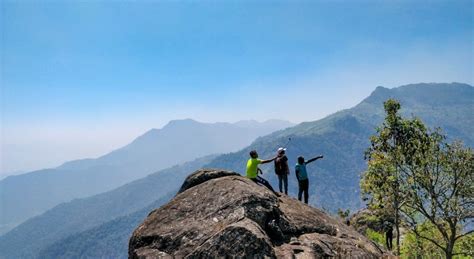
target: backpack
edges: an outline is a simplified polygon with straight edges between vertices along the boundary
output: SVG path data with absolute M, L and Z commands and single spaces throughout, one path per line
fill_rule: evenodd
M 279 157 L 274 161 L 275 173 L 278 175 L 285 174 L 286 172 L 285 156 L 281 156 L 283 157 Z

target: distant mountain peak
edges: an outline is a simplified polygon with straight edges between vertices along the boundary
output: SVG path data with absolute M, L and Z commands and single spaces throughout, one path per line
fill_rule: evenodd
M 367 102 L 371 103 L 378 102 L 383 99 L 384 100 L 389 98 L 386 98 L 390 95 L 391 91 L 391 89 L 381 86 L 377 86 L 375 90 L 366 98 L 361 102 Z
M 167 125 L 164 126 L 167 127 L 165 126 L 177 125 L 187 125 L 198 124 L 202 123 L 190 118 L 185 118 L 187 119 L 182 119 L 170 120 Z
M 390 98 L 401 99 L 409 99 L 428 102 L 432 102 L 434 105 L 440 101 L 447 102 L 454 101 L 458 102 L 460 101 L 469 102 L 472 98 L 474 94 L 474 87 L 468 84 L 455 82 L 451 83 L 424 83 L 408 84 L 393 88 L 388 88 L 381 86 L 377 86 L 375 90 L 369 96 L 361 102 L 366 103 L 379 104 Z
M 17 185 L 7 188 L 1 186 L 6 181 L 0 181 L 1 190 L 14 190 L 15 192 L 3 196 L 14 198 L 6 204 L 22 205 L 22 207 L 38 209 L 38 187 L 45 186 L 41 191 L 51 198 L 52 183 L 59 182 L 54 188 L 65 187 L 69 190 L 82 181 L 81 191 L 99 181 L 96 177 L 105 171 L 104 184 L 117 180 L 121 173 L 130 172 L 134 176 L 152 171 L 143 169 L 145 165 L 155 167 L 183 157 L 186 151 L 208 149 L 207 153 L 218 153 L 210 143 L 219 144 L 231 142 L 244 143 L 242 147 L 235 146 L 223 150 L 241 150 L 233 153 L 227 153 L 199 164 L 199 168 L 224 168 L 235 171 L 241 171 L 251 149 L 257 149 L 261 157 L 273 157 L 277 148 L 287 143 L 290 164 L 295 164 L 298 155 L 308 156 L 323 154 L 325 158 L 311 166 L 312 176 L 314 180 L 310 181 L 310 203 L 327 209 L 334 212 L 339 208 L 356 210 L 364 206 L 359 197 L 359 187 L 360 173 L 367 167 L 363 155 L 369 143 L 370 136 L 375 133 L 375 129 L 384 119 L 383 102 L 389 97 L 394 97 L 402 103 L 403 116 L 416 116 L 423 120 L 429 127 L 442 127 L 450 139 L 461 139 L 470 147 L 474 146 L 473 132 L 474 88 L 468 84 L 456 83 L 435 84 L 424 83 L 407 85 L 395 88 L 377 87 L 367 100 L 377 97 L 381 102 L 363 102 L 352 108 L 338 112 L 320 120 L 302 123 L 296 126 L 278 131 L 268 135 L 262 133 L 260 138 L 251 143 L 252 137 L 242 141 L 237 138 L 245 136 L 248 131 L 229 123 L 225 125 L 239 133 L 221 139 L 206 138 L 204 144 L 189 145 L 196 140 L 195 136 L 203 137 L 208 134 L 189 134 L 189 130 L 184 130 L 176 137 L 170 137 L 172 133 L 179 132 L 178 128 L 163 133 L 161 128 L 150 131 L 161 131 L 156 137 L 142 142 L 143 146 L 137 145 L 128 150 L 120 150 L 107 159 L 98 159 L 99 165 L 107 165 L 119 162 L 121 171 L 101 167 L 94 171 L 79 170 L 81 176 L 68 182 L 51 181 L 55 178 L 34 177 L 27 182 L 21 177 L 11 177 L 21 180 L 22 185 Z M 197 168 L 198 164 L 191 170 L 180 166 L 179 170 L 172 168 L 155 178 L 143 178 L 139 181 L 148 185 L 128 185 L 120 195 L 114 194 L 107 199 L 94 199 L 93 203 L 85 203 L 81 200 L 72 201 L 68 211 L 62 210 L 64 205 L 24 223 L 8 233 L 0 237 L 0 258 L 18 258 L 22 254 L 31 254 L 56 241 L 60 256 L 38 256 L 42 258 L 61 258 L 70 251 L 78 255 L 93 254 L 89 257 L 101 257 L 104 253 L 104 247 L 110 251 L 117 251 L 115 259 L 125 254 L 128 238 L 132 229 L 130 221 L 108 222 L 105 228 L 94 228 L 92 232 L 82 232 L 81 236 L 76 236 L 78 225 L 82 230 L 86 228 L 86 222 L 93 224 L 123 215 L 124 211 L 131 212 L 131 202 L 135 205 L 134 210 L 139 208 L 138 202 L 149 205 L 153 198 L 163 198 L 161 190 L 163 185 L 172 190 L 179 187 L 176 179 Z M 270 181 L 276 187 L 277 180 L 272 171 L 273 165 L 261 166 Z M 134 225 L 143 220 L 149 210 L 161 206 L 154 204 L 133 219 Z M 76 172 L 54 170 L 53 174 L 70 177 Z M 295 195 L 296 180 L 293 176 L 290 181 L 290 195 Z M 73 243 L 63 242 L 63 237 L 72 234 Z M 201 123 L 200 128 L 214 128 L 201 125 L 217 126 L 211 123 Z M 14 211 L 11 207 L 3 210 L 5 215 Z M 195 190 L 205 190 L 207 196 L 209 189 L 196 186 Z M 101 206 L 109 206 L 107 212 L 105 217 Z M 186 160 L 199 155 L 188 153 Z M 110 240 L 122 240 L 121 243 L 114 241 L 115 246 L 110 245 Z M 177 147 L 178 151 L 174 154 L 169 147 Z M 212 130 L 209 135 L 215 137 L 219 135 Z M 58 218 L 68 223 L 58 225 Z M 178 124 L 183 121 L 193 122 L 193 120 L 177 120 Z M 202 184 L 216 183 L 219 179 Z M 151 199 L 138 198 L 137 194 Z M 89 216 L 91 211 L 95 211 L 95 216 Z M 108 237 L 102 238 L 102 233 L 107 233 Z M 165 141 L 169 141 L 171 145 L 163 145 Z M 57 209 L 61 209 L 59 214 L 53 213 Z M 127 196 L 130 203 L 123 202 Z M 45 179 L 45 184 L 41 184 L 40 179 Z M 211 225 L 216 223 L 211 216 Z M 186 138 L 191 135 L 193 142 Z M 42 231 L 55 228 L 55 231 Z M 232 183 L 244 183 L 239 180 Z M 90 242 L 91 236 L 95 243 Z M 221 224 L 221 219 L 216 216 Z
M 375 91 L 379 91 L 389 89 L 389 88 L 382 86 L 377 86 L 375 90 Z
M 249 119 L 247 120 L 240 120 L 234 123 L 235 124 L 240 124 L 255 123 L 259 123 L 257 120 L 253 119 Z

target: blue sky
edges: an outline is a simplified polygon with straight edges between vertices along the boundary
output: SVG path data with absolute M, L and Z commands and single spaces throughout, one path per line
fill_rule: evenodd
M 206 122 L 277 118 L 298 122 L 318 119 L 338 110 L 356 105 L 378 85 L 390 87 L 419 82 L 461 82 L 473 84 L 473 15 L 473 1 L 162 1 L 1 1 L 1 157 L 0 174 L 50 167 L 71 159 L 97 156 L 125 144 L 148 129 L 161 127 L 170 119 L 191 118 Z

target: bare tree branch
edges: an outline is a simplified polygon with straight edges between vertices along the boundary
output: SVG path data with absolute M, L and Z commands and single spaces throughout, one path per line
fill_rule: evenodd
M 474 230 L 471 230 L 467 232 L 460 235 L 456 237 L 455 236 L 455 240 L 457 240 L 468 235 L 472 233 L 474 233 Z

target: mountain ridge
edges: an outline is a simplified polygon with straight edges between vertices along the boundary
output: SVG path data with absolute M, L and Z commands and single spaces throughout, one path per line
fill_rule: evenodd
M 256 148 L 261 153 L 261 157 L 266 158 L 274 154 L 276 148 L 288 142 L 288 136 L 293 138 L 289 145 L 288 155 L 290 159 L 290 169 L 293 165 L 295 156 L 302 154 L 311 155 L 318 151 L 323 152 L 325 156 L 324 160 L 319 160 L 307 167 L 311 175 L 310 183 L 313 183 L 310 190 L 313 204 L 328 211 L 334 211 L 338 208 L 350 208 L 351 204 L 355 208 L 360 208 L 362 204 L 359 198 L 358 185 L 359 173 L 363 171 L 365 164 L 363 153 L 369 144 L 368 137 L 375 132 L 376 125 L 382 121 L 384 115 L 383 110 L 383 102 L 386 98 L 393 97 L 388 88 L 380 88 L 352 108 L 343 110 L 317 121 L 301 123 L 294 127 L 278 131 L 256 139 L 251 145 L 245 148 L 243 152 L 237 152 L 240 156 L 231 158 L 236 153 L 223 154 L 203 167 L 211 167 L 218 164 L 222 165 L 227 162 L 233 162 L 227 168 L 233 168 L 237 171 L 245 172 L 244 163 L 248 158 L 248 150 Z M 91 251 L 90 247 L 84 246 L 89 242 L 94 242 L 95 246 L 106 247 L 106 241 L 92 238 L 101 233 L 107 233 L 107 240 L 118 240 L 124 237 L 117 236 L 122 232 L 114 231 L 114 223 L 130 228 L 127 222 L 136 222 L 146 214 L 143 212 L 134 216 L 120 218 L 113 222 L 104 223 L 95 229 L 71 236 L 66 240 L 60 240 L 44 250 L 44 254 L 55 257 L 64 255 L 58 247 L 70 254 L 79 254 L 83 251 L 96 256 L 101 254 L 100 250 Z M 272 170 L 272 165 L 263 165 L 262 169 L 267 172 L 265 177 L 272 182 L 273 186 L 277 186 Z M 123 254 L 113 253 L 116 258 L 126 258 L 125 247 L 107 247 L 108 251 L 122 251 Z M 289 177 L 290 185 L 290 195 L 295 196 L 297 187 L 293 172 Z M 385 90 L 386 97 L 375 101 L 374 95 L 378 95 Z M 342 156 L 341 163 L 330 164 L 328 160 L 338 159 Z M 324 203 L 323 200 L 335 200 L 344 201 L 337 203 Z M 455 84 L 441 84 L 437 87 L 447 86 L 456 88 Z M 328 146 L 324 149 L 314 150 L 313 146 Z M 472 105 L 468 102 L 466 107 L 463 111 L 469 110 Z M 473 86 L 468 86 L 467 90 L 472 94 Z M 76 250 L 69 248 L 69 244 L 73 247 L 83 247 Z M 348 168 L 354 169 L 352 174 L 347 172 Z M 300 149 L 295 152 L 294 147 L 299 145 Z M 417 87 L 417 85 L 410 85 L 407 89 Z M 269 142 L 262 146 L 258 142 Z M 268 154 L 264 152 L 266 148 L 270 149 Z M 326 190 L 323 185 L 332 187 Z M 410 111 L 404 115 L 412 116 Z M 347 202 L 355 200 L 354 205 Z M 342 177 L 336 178 L 337 174 L 341 174 Z M 332 139 L 340 139 L 336 142 L 330 140 Z M 402 107 L 405 111 L 409 107 Z M 294 141 L 299 143 L 293 146 Z M 471 115 L 465 114 L 464 117 Z
M 404 116 L 415 116 L 421 118 L 429 127 L 441 127 L 446 133 L 449 139 L 462 139 L 467 146 L 474 146 L 474 112 L 474 87 L 466 84 L 451 83 L 451 84 L 438 83 L 436 84 L 412 84 L 390 89 L 381 87 L 376 88 L 372 94 L 350 109 L 345 109 L 316 121 L 301 123 L 293 127 L 281 130 L 256 139 L 251 145 L 239 151 L 219 156 L 205 167 L 218 168 L 224 168 L 235 171 L 244 171 L 244 163 L 248 158 L 248 152 L 253 149 L 257 150 L 263 159 L 274 157 L 277 148 L 284 145 L 292 138 L 287 147 L 290 169 L 296 162 L 296 157 L 302 155 L 308 158 L 315 155 L 321 154 L 325 155 L 324 159 L 316 162 L 312 167 L 311 171 L 317 172 L 310 181 L 312 194 L 309 198 L 313 205 L 326 208 L 334 212 L 339 208 L 345 208 L 356 209 L 362 207 L 362 202 L 359 198 L 358 180 L 366 165 L 363 157 L 364 151 L 368 147 L 370 135 L 375 133 L 375 129 L 384 119 L 383 102 L 389 98 L 397 98 L 401 103 L 402 107 L 401 111 Z M 275 186 L 277 186 L 276 178 L 273 174 L 272 166 L 263 166 L 262 169 L 265 173 L 265 177 Z M 297 186 L 294 176 L 290 176 L 290 190 L 296 190 Z M 460 98 L 459 102 L 444 101 L 445 98 Z M 349 182 L 353 182 L 347 190 L 343 184 Z M 345 202 L 328 202 L 329 200 Z
M 384 98 L 378 99 L 369 96 L 354 107 L 337 112 L 320 120 L 301 123 L 293 127 L 281 130 L 258 138 L 248 146 L 238 151 L 221 155 L 202 167 L 223 168 L 239 172 L 245 172 L 245 163 L 248 158 L 248 152 L 252 149 L 257 149 L 262 158 L 268 158 L 275 155 L 276 149 L 288 142 L 288 137 L 293 138 L 288 146 L 287 154 L 292 171 L 289 180 L 290 194 L 293 198 L 296 194 L 297 186 L 293 171 L 296 156 L 303 155 L 307 158 L 312 155 L 324 154 L 325 158 L 307 166 L 310 174 L 310 204 L 333 212 L 339 208 L 359 209 L 363 205 L 359 197 L 359 175 L 364 169 L 366 165 L 362 155 L 369 144 L 368 137 L 375 132 L 375 128 L 383 119 L 383 104 Z M 454 129 L 449 131 L 452 138 L 461 138 L 467 143 L 473 139 L 472 133 L 468 135 L 458 135 L 469 129 L 472 125 L 459 129 L 460 121 L 470 121 L 474 119 L 472 113 L 468 112 L 473 110 L 474 105 L 470 98 L 474 98 L 474 90 L 473 86 L 461 87 L 462 94 L 446 95 L 446 97 L 463 96 L 463 102 L 458 106 L 453 107 L 442 103 L 438 106 L 422 105 L 429 95 L 418 96 L 421 105 L 413 107 L 405 102 L 406 95 L 411 93 L 405 92 L 396 96 L 391 93 L 393 89 L 389 89 L 387 97 L 399 97 L 402 104 L 402 112 L 407 116 L 422 114 L 421 119 L 430 121 L 429 126 L 436 126 L 440 121 L 443 127 L 450 126 Z M 85 243 L 84 238 L 92 238 L 91 234 L 96 234 L 102 231 L 110 238 L 116 238 L 109 221 L 97 227 L 94 233 L 85 231 L 69 237 L 67 241 L 76 244 Z M 276 187 L 276 178 L 273 174 L 273 165 L 262 165 L 266 178 Z M 456 88 L 456 84 L 437 84 L 436 88 L 447 88 L 452 91 L 452 87 Z M 118 218 L 116 222 L 135 222 L 141 214 L 132 219 Z M 95 239 L 97 246 L 105 244 L 99 239 Z M 416 84 L 403 90 L 417 88 Z M 69 250 L 67 252 L 75 252 L 80 254 L 82 250 L 76 251 Z M 64 243 L 63 247 L 68 247 L 68 243 Z M 61 258 L 61 253 L 55 255 Z M 57 243 L 64 242 L 58 239 Z M 93 254 L 93 250 L 87 252 Z
M 258 122 L 254 128 L 245 128 L 228 123 L 214 124 L 187 120 L 178 122 L 171 122 L 176 125 L 171 129 L 167 126 L 160 130 L 152 129 L 141 135 L 125 146 L 108 153 L 95 159 L 74 160 L 55 168 L 39 170 L 16 176 L 10 176 L 0 180 L 0 189 L 3 198 L 0 204 L 0 235 L 29 218 L 42 213 L 60 203 L 69 201 L 75 198 L 82 198 L 114 189 L 126 183 L 162 169 L 208 155 L 237 150 L 254 140 L 258 136 L 267 134 L 280 128 Z
M 0 237 L 0 258 L 34 258 L 45 247 L 63 238 L 89 230 L 111 221 L 133 215 L 132 221 L 144 214 L 142 210 L 153 204 L 158 206 L 168 201 L 162 197 L 172 197 L 176 192 L 175 185 L 179 185 L 190 171 L 197 170 L 217 155 L 211 155 L 177 166 L 162 170 L 126 184 L 111 191 L 84 198 L 76 199 L 60 204 L 40 215 L 29 219 L 20 225 Z

